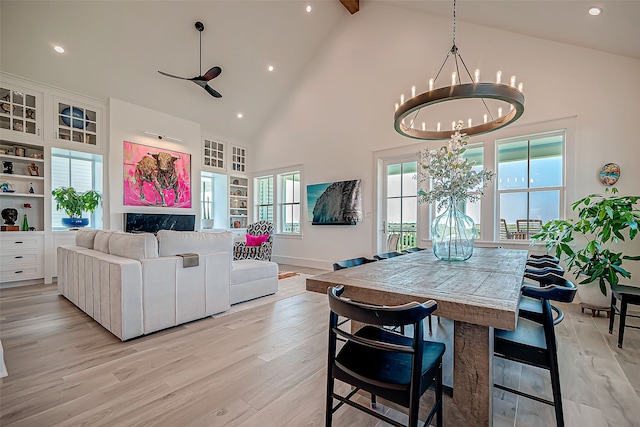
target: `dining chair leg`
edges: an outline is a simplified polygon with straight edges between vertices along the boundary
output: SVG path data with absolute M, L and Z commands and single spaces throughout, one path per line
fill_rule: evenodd
M 617 347 L 622 348 L 624 333 L 625 326 L 626 322 L 627 306 L 627 302 L 624 297 L 623 295 L 621 298 L 620 320 L 619 323 L 618 346 Z
M 433 332 L 432 329 L 432 317 L 430 314 L 428 317 L 428 332 L 430 336 L 431 336 Z
M 376 408 L 377 410 L 377 405 L 376 396 L 375 394 L 371 394 L 371 408 L 375 410 Z
M 331 374 L 330 369 L 328 369 L 327 381 L 326 400 L 326 407 L 325 412 L 326 416 L 325 421 L 325 427 L 332 427 L 333 402 L 333 397 L 332 397 L 334 385 L 334 380 Z
M 552 353 L 551 358 L 550 371 L 554 405 L 556 418 L 556 423 L 557 427 L 564 427 L 563 407 L 561 394 L 558 361 L 556 353 Z
M 436 400 L 440 402 L 436 412 L 437 422 L 436 427 L 443 427 L 443 382 L 442 367 L 442 363 L 439 364 L 436 380 L 435 392 L 436 396 Z
M 614 321 L 616 310 L 616 298 L 613 294 L 613 292 L 611 292 L 611 301 L 609 325 L 609 334 L 613 334 Z

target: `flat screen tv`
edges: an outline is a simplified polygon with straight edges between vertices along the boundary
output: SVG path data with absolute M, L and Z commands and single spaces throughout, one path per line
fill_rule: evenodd
M 195 215 L 183 214 L 155 214 L 133 213 L 125 213 L 125 231 L 134 233 L 137 232 L 150 232 L 155 234 L 160 230 L 191 231 L 195 231 Z
M 361 183 L 360 179 L 352 180 L 309 185 L 307 187 L 307 199 L 308 217 L 313 225 L 355 225 L 357 221 L 362 221 Z

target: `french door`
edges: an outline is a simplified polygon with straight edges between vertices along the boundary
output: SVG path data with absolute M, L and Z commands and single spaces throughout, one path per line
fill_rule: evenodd
M 406 248 L 417 246 L 417 224 L 418 210 L 417 199 L 418 183 L 416 178 L 417 168 L 417 162 L 414 155 L 408 158 L 383 161 L 384 175 L 382 190 L 382 227 L 380 231 L 382 235 L 378 249 L 379 253 L 394 251 L 400 251 Z

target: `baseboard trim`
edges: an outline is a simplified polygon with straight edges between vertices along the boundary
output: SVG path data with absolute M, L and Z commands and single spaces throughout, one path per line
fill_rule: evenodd
M 303 267 L 313 268 L 325 270 L 333 270 L 333 262 L 310 259 L 300 258 L 296 257 L 280 256 L 272 255 L 272 261 L 277 263 L 293 265 Z

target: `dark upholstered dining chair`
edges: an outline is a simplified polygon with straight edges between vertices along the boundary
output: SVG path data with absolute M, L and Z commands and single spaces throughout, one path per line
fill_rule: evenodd
M 538 316 L 532 316 L 526 317 L 520 312 L 516 331 L 508 331 L 496 329 L 494 333 L 494 356 L 548 370 L 550 372 L 553 397 L 552 401 L 498 384 L 493 384 L 496 388 L 554 406 L 555 410 L 557 427 L 564 427 L 564 421 L 557 354 L 557 344 L 554 327 L 554 320 L 550 300 L 562 302 L 572 302 L 577 289 L 574 284 L 567 280 L 562 280 L 562 283 L 548 285 L 541 287 L 534 285 L 524 285 L 521 290 L 523 297 L 529 297 L 541 301 L 542 313 Z
M 377 396 L 409 409 L 409 427 L 417 427 L 420 398 L 432 384 L 435 389 L 435 401 L 424 424 L 429 425 L 435 416 L 439 427 L 443 427 L 442 374 L 442 357 L 445 351 L 445 344 L 423 340 L 423 319 L 435 310 L 437 305 L 434 300 L 420 304 L 416 302 L 392 307 L 367 305 L 341 298 L 344 288 L 340 286 L 328 289 L 330 312 L 326 407 L 326 426 L 331 427 L 334 412 L 346 404 L 395 426 L 404 426 L 398 422 L 351 399 L 360 389 L 371 394 L 371 403 L 374 409 Z M 368 325 L 353 334 L 339 328 L 338 320 L 340 316 Z M 413 337 L 408 337 L 383 329 L 382 325 L 402 326 L 413 325 Z M 335 379 L 355 387 L 345 396 L 335 392 Z M 338 337 L 346 341 L 338 351 Z M 334 407 L 334 399 L 339 401 Z
M 381 254 L 377 254 L 373 256 L 376 260 L 380 260 L 387 259 L 399 256 L 405 255 L 406 253 L 401 252 L 397 252 L 393 251 L 395 252 L 389 252 Z
M 343 269 L 350 268 L 368 263 L 378 261 L 374 259 L 370 259 L 363 257 L 359 257 L 357 258 L 349 259 L 347 260 L 339 261 L 333 264 L 333 270 L 335 271 Z

